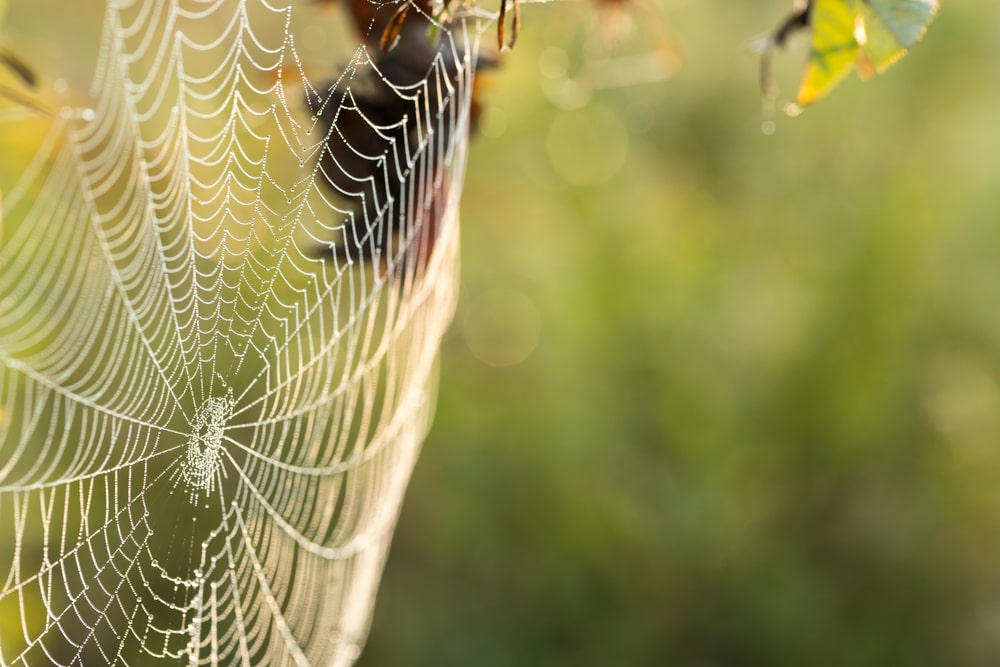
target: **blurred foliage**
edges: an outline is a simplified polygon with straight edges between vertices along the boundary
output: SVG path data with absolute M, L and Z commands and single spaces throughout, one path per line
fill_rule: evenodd
M 1000 225 L 998 6 L 990 2 L 947 3 L 919 48 L 874 84 L 851 82 L 797 119 L 779 118 L 774 136 L 762 133 L 755 58 L 745 46 L 789 7 L 776 0 L 763 3 L 674 2 L 656 9 L 685 62 L 669 81 L 595 92 L 583 108 L 546 93 L 554 62 L 579 67 L 589 20 L 579 3 L 526 7 L 520 41 L 494 79 L 483 134 L 473 145 L 463 209 L 463 301 L 444 349 L 438 416 L 413 479 L 390 558 L 362 666 L 663 665 L 677 666 L 981 666 L 1000 664 Z M 776 61 L 782 90 L 793 90 L 806 44 L 791 44 L 792 54 Z M 651 42 L 658 27 L 644 19 L 633 43 Z

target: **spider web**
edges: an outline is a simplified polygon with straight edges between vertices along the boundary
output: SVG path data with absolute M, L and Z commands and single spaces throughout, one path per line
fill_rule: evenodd
M 70 73 L 88 58 L 66 63 L 67 78 L 46 70 L 51 86 L 39 93 L 52 111 L 47 116 L 9 104 L 0 109 L 0 189 L 3 199 L 0 233 L 0 664 L 351 664 L 365 639 L 377 584 L 404 490 L 432 413 L 437 349 L 456 302 L 457 206 L 466 152 L 473 75 L 484 19 L 469 15 L 440 28 L 436 48 L 425 39 L 417 77 L 389 76 L 392 63 L 356 38 L 338 8 L 273 5 L 263 0 L 109 2 L 89 85 L 76 86 Z M 52 48 L 71 35 L 45 34 Z

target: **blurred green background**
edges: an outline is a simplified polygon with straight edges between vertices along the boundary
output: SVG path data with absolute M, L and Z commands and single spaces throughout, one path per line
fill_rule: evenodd
M 923 43 L 884 77 L 866 84 L 853 79 L 799 118 L 778 117 L 776 134 L 763 134 L 756 60 L 746 45 L 784 17 L 790 3 L 675 2 L 639 6 L 640 27 L 615 53 L 649 51 L 669 35 L 684 61 L 668 81 L 595 91 L 584 108 L 549 93 L 563 69 L 579 69 L 584 42 L 600 36 L 584 3 L 524 6 L 521 40 L 493 80 L 483 132 L 472 148 L 463 207 L 462 301 L 444 348 L 438 416 L 414 475 L 386 571 L 362 667 L 551 665 L 790 666 L 996 665 L 1000 663 L 1000 75 L 1000 6 L 988 2 L 946 3 Z M 778 58 L 783 94 L 793 96 L 805 44 Z

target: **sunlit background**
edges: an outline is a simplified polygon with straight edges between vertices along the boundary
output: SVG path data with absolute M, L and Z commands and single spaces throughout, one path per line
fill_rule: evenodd
M 521 40 L 491 82 L 482 132 L 473 146 L 463 208 L 462 302 L 444 348 L 438 415 L 407 496 L 361 666 L 659 665 L 682 667 L 757 665 L 1000 665 L 1000 51 L 998 6 L 988 2 L 946 3 L 923 43 L 883 78 L 866 84 L 853 79 L 799 118 L 778 117 L 774 135 L 764 134 L 756 62 L 746 45 L 784 17 L 790 3 L 677 2 L 637 5 L 637 29 L 611 51 L 589 56 L 604 73 L 654 73 L 647 58 L 622 69 L 615 57 L 661 51 L 670 79 L 588 92 L 572 82 L 585 66 L 584 52 L 602 38 L 589 3 L 524 6 Z M 777 59 L 783 94 L 792 97 L 805 44 Z

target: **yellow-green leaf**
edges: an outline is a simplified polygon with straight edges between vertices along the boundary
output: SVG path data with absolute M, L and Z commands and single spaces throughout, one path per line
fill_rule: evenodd
M 858 67 L 859 73 L 866 78 L 883 72 L 907 53 L 907 49 L 892 32 L 887 29 L 869 5 L 865 4 L 862 9 L 864 32 L 864 48 L 859 58 Z
M 825 95 L 855 67 L 864 78 L 884 71 L 907 53 L 908 48 L 920 39 L 937 11 L 940 0 L 813 0 L 810 23 L 813 31 L 812 44 L 798 95 L 798 103 L 805 106 Z
M 810 52 L 798 93 L 798 104 L 806 105 L 822 97 L 854 69 L 860 48 L 855 31 L 861 0 L 814 0 L 811 17 L 812 37 Z

